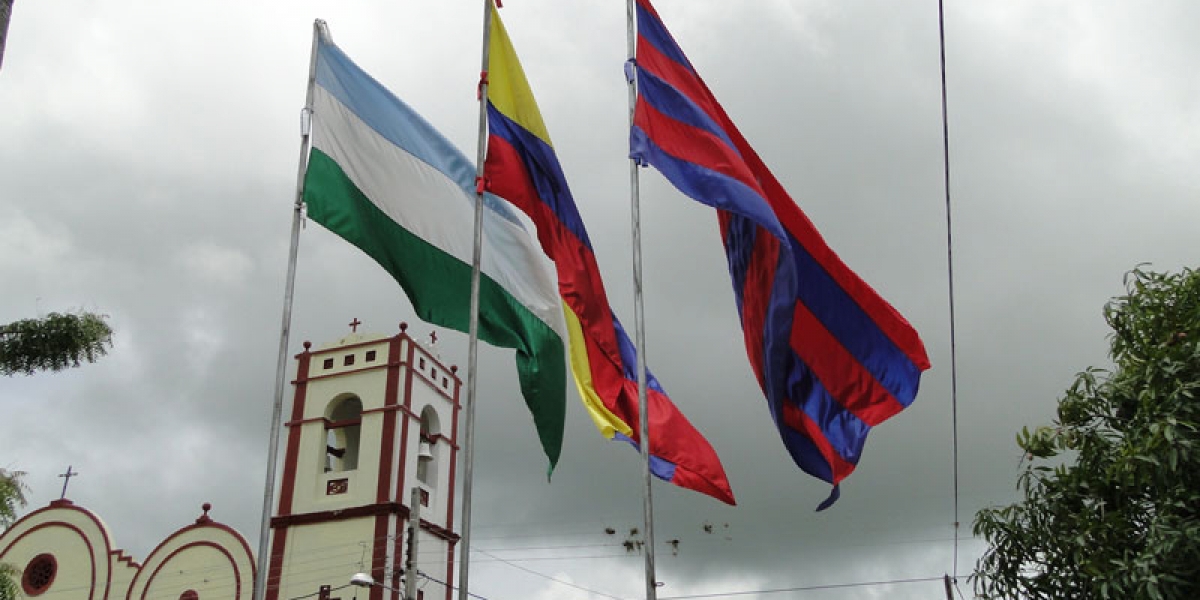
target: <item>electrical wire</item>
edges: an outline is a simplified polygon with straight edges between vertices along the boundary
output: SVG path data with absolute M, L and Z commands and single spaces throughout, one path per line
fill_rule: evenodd
M 833 584 L 768 589 L 750 590 L 731 592 L 682 595 L 661 597 L 658 600 L 680 600 L 706 598 L 714 598 L 735 596 L 768 594 L 789 592 L 837 589 L 874 586 L 893 585 L 942 581 L 944 577 L 926 577 L 924 578 L 900 579 L 876 581 Z
M 424 572 L 418 571 L 418 575 L 426 580 L 431 581 L 449 589 L 457 592 L 459 588 L 437 579 L 426 574 Z M 485 597 L 469 592 L 468 593 L 469 596 L 483 600 L 487 600 Z
M 954 582 L 958 580 L 959 539 L 960 535 L 958 432 L 957 363 L 954 275 L 951 199 L 946 70 L 945 30 L 943 0 L 938 0 L 938 12 L 941 88 L 944 178 L 946 225 L 949 316 L 951 397 L 953 477 L 954 527 L 953 560 L 952 572 Z
M 312 593 L 300 596 L 292 597 L 287 600 L 300 600 L 318 595 L 322 592 L 318 591 Z M 328 590 L 331 592 L 336 591 L 350 587 L 350 584 L 346 584 L 337 587 L 333 587 Z
M 583 587 L 573 583 L 561 580 L 528 568 L 521 566 L 509 561 L 490 554 L 488 552 L 479 550 L 479 552 L 513 568 L 548 580 L 563 585 L 577 589 L 588 593 L 610 598 L 614 600 L 624 600 L 623 598 L 602 592 Z

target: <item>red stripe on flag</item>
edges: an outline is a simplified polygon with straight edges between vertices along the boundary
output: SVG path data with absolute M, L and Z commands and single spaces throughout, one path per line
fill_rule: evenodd
M 529 216 L 536 226 L 539 241 L 549 256 L 553 257 L 558 274 L 560 294 L 579 317 L 589 336 L 597 339 L 604 351 L 619 355 L 619 349 L 611 323 L 611 313 L 594 254 L 559 220 L 554 210 L 540 198 L 517 150 L 504 138 L 492 134 L 489 138 L 489 152 L 485 165 L 490 190 L 509 201 Z
M 725 141 L 704 130 L 693 127 L 659 111 L 644 100 L 638 100 L 635 111 L 635 125 L 645 131 L 658 147 L 670 155 L 734 179 L 747 186 L 758 194 L 762 194 L 753 175 L 739 156 Z
M 718 106 L 723 127 L 741 154 L 780 222 L 841 287 L 877 325 L 884 333 L 909 359 L 921 371 L 931 366 L 924 346 L 915 330 L 902 315 L 844 263 L 830 248 L 811 221 L 791 198 L 743 137 L 722 109 Z
M 665 55 L 646 39 L 639 36 L 637 43 L 637 68 L 647 71 L 678 90 L 695 104 L 713 120 L 719 127 L 722 123 L 721 118 L 722 113 L 717 102 L 696 74 L 686 66 L 682 65 Z
M 836 486 L 855 469 L 855 465 L 842 459 L 833 449 L 829 442 L 820 429 L 819 425 L 793 403 L 785 400 L 783 404 L 783 420 L 786 425 L 812 441 L 826 462 L 830 465 L 832 474 L 832 484 Z
M 742 303 L 741 324 L 748 358 L 761 389 L 766 393 L 763 358 L 764 354 L 763 338 L 767 312 L 779 254 L 779 244 L 777 239 L 760 227 L 756 227 L 756 237 L 754 250 L 745 268 L 742 288 L 739 293 Z M 718 211 L 722 240 L 728 239 L 727 223 L 731 215 L 725 211 Z
M 594 378 L 598 362 L 620 364 L 619 349 L 611 319 L 611 312 L 594 254 L 559 220 L 553 209 L 540 198 L 518 150 L 502 136 L 490 135 L 489 150 L 484 169 L 488 176 L 489 190 L 507 200 L 527 215 L 535 224 L 539 241 L 556 266 L 560 294 L 570 308 L 578 317 L 589 343 L 589 358 L 593 363 Z M 606 383 L 615 384 L 612 373 L 605 373 Z M 596 353 L 608 356 L 602 361 L 596 361 Z M 624 379 L 618 368 L 615 376 Z
M 707 494 L 732 505 L 737 505 L 716 451 L 666 396 L 655 390 L 647 388 L 651 453 L 675 465 L 675 472 L 670 483 Z M 635 381 L 627 380 L 625 391 L 631 397 L 633 424 L 638 424 L 637 397 L 637 386 Z
M 594 389 L 606 408 L 633 430 L 632 437 L 638 439 L 639 412 L 636 380 L 627 378 L 617 339 L 616 328 L 593 252 L 566 227 L 552 208 L 539 195 L 521 151 L 508 140 L 498 135 L 490 135 L 485 170 L 489 190 L 513 204 L 535 223 L 540 244 L 556 265 L 560 293 L 567 305 L 577 316 L 581 326 Z M 675 465 L 674 484 L 704 493 L 730 504 L 735 503 L 727 478 L 714 449 L 664 394 L 648 388 L 647 395 L 651 436 L 650 447 L 652 454 Z
M 929 369 L 930 364 L 919 336 L 902 315 L 841 261 L 824 240 L 813 224 L 779 183 L 744 138 L 699 76 L 689 69 L 666 56 L 646 40 L 639 38 L 637 51 L 639 68 L 644 68 L 682 92 L 715 121 L 732 141 L 740 155 L 722 152 L 722 156 L 733 156 L 737 164 L 715 170 L 731 175 L 761 191 L 780 221 L 830 275 L 878 325 L 887 337 L 921 370 Z M 672 155 L 696 162 L 690 153 L 682 153 L 694 140 L 680 139 L 671 141 L 678 151 L 669 151 Z M 723 142 L 708 133 L 689 128 L 670 132 L 674 135 L 701 135 L 706 141 L 715 140 L 723 146 Z M 656 134 L 651 136 L 662 148 L 664 140 Z M 655 11 L 648 3 L 642 3 L 647 10 Z M 723 164 L 710 162 L 703 165 Z
M 793 316 L 793 327 L 790 342 L 792 349 L 809 368 L 829 394 L 842 406 L 868 425 L 875 426 L 901 411 L 904 407 L 822 324 L 804 304 L 797 302 Z

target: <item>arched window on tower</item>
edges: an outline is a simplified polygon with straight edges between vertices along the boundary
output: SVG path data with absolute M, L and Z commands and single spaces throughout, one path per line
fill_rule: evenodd
M 420 437 L 417 468 L 417 478 L 424 485 L 431 488 L 436 486 L 438 468 L 437 463 L 438 445 L 435 438 L 440 434 L 440 427 L 436 411 L 431 406 L 427 406 L 421 411 L 420 426 Z
M 351 471 L 357 469 L 361 426 L 362 404 L 359 398 L 351 394 L 334 400 L 327 409 L 325 425 L 326 446 L 324 468 L 325 472 Z

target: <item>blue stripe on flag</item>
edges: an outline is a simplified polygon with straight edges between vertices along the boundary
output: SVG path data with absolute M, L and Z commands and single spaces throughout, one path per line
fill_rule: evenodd
M 643 160 L 655 166 L 678 188 L 686 195 L 697 201 L 713 207 L 743 215 L 759 223 L 781 239 L 786 235 L 771 208 L 755 191 L 736 179 L 688 161 L 681 157 L 672 156 L 658 147 L 640 127 L 634 126 L 631 130 L 631 157 Z
M 725 131 L 689 97 L 650 71 L 640 68 L 638 72 L 638 90 L 640 97 L 664 115 L 668 115 L 673 119 L 710 133 L 723 141 L 733 154 L 740 156 L 740 152 L 735 147 Z
M 637 363 L 636 348 L 614 313 L 610 313 L 616 334 L 622 363 L 622 368 L 625 378 L 636 383 L 637 379 L 636 367 Z M 666 396 L 666 392 L 647 366 L 646 373 L 646 385 L 648 390 L 652 390 Z M 631 422 L 627 425 L 634 426 Z
M 645 39 L 666 56 L 691 72 L 695 73 L 689 61 L 675 42 L 670 34 L 659 20 L 639 3 L 636 9 L 637 13 L 638 35 Z
M 343 51 L 330 41 L 323 37 L 319 39 L 315 83 L 344 105 L 368 126 L 394 145 L 424 162 L 443 174 L 471 196 L 475 195 L 476 168 L 472 162 L 428 122 L 376 80 L 356 65 Z M 512 223 L 524 227 L 507 203 L 489 194 L 485 194 L 485 203 L 488 208 Z
M 541 175 L 530 177 L 538 196 L 538 200 L 549 205 L 556 218 L 589 250 L 593 250 L 591 243 L 555 152 L 553 148 L 502 113 L 489 101 L 487 105 L 489 133 L 503 138 L 511 144 L 521 158 L 527 173 Z
M 661 479 L 669 482 L 673 479 L 676 469 L 676 465 L 658 456 L 650 454 L 650 470 L 652 474 Z M 638 444 L 628 437 L 618 431 L 614 433 L 614 439 L 626 442 L 640 451 Z
M 800 299 L 813 314 L 851 355 L 870 372 L 875 379 L 896 399 L 904 406 L 911 404 L 917 392 L 920 371 L 878 326 L 795 238 L 788 235 L 799 280 L 804 284 L 797 287 Z

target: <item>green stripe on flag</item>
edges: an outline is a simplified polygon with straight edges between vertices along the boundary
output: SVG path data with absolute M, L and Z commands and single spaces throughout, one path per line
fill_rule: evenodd
M 397 280 L 406 293 L 418 316 L 427 322 L 462 332 L 469 331 L 469 310 L 471 265 L 441 250 L 389 218 L 351 180 L 335 161 L 315 146 L 311 151 L 305 180 L 304 199 L 310 217 L 369 255 Z M 481 273 L 479 338 L 492 345 L 515 349 L 520 386 L 552 470 L 560 456 L 565 418 L 566 372 L 563 341 L 553 328 L 538 318 L 486 273 Z

